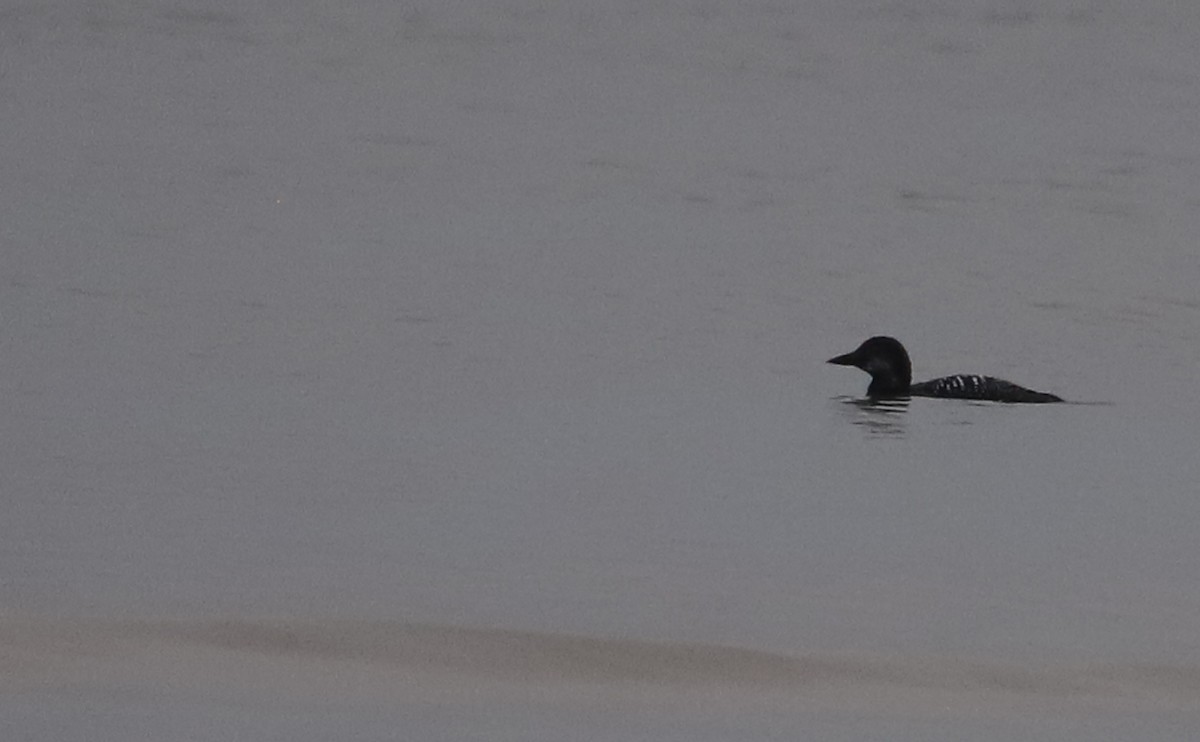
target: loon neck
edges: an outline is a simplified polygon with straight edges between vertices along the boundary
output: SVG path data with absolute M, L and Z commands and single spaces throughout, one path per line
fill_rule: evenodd
M 891 374 L 879 374 L 873 376 L 867 391 L 868 397 L 896 397 L 909 396 L 911 383 L 911 378 L 898 377 Z

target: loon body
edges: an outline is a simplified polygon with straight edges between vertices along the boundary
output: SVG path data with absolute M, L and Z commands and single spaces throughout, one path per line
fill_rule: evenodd
M 865 341 L 854 351 L 828 360 L 831 364 L 857 367 L 871 375 L 872 379 L 867 391 L 870 398 L 891 398 L 917 396 L 1018 403 L 1051 403 L 1064 401 L 1056 395 L 1035 391 L 1001 379 L 977 375 L 954 375 L 913 384 L 911 380 L 911 362 L 903 345 L 892 337 L 876 336 Z

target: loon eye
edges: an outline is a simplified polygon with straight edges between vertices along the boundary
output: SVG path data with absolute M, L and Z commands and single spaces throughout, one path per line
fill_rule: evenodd
M 868 361 L 864 370 L 871 374 L 882 373 L 891 373 L 892 367 L 891 363 L 881 358 L 873 358 Z

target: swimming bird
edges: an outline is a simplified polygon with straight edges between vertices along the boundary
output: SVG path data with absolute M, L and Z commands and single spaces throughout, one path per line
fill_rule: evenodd
M 866 393 L 871 398 L 933 397 L 1017 403 L 1049 403 L 1064 402 L 1061 398 L 1053 394 L 1035 391 L 1001 379 L 978 375 L 953 375 L 913 384 L 910 359 L 903 345 L 893 337 L 877 336 L 868 339 L 852 352 L 829 359 L 827 363 L 857 367 L 873 377 Z

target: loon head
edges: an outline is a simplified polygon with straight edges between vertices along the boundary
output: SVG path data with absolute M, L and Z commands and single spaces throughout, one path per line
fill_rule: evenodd
M 867 340 L 852 352 L 829 359 L 827 363 L 857 367 L 873 377 L 867 392 L 870 397 L 904 396 L 908 394 L 911 386 L 911 363 L 908 355 L 902 344 L 894 338 L 885 336 L 876 336 Z

